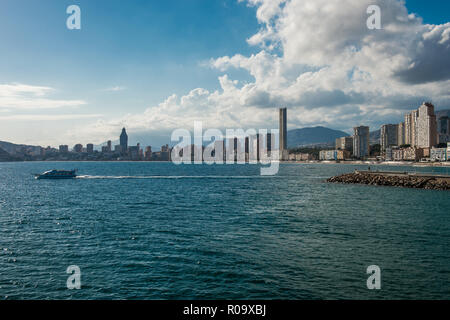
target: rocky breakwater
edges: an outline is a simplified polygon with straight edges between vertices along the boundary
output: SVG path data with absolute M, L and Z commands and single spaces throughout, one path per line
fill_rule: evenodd
M 431 175 L 419 174 L 384 172 L 356 171 L 355 172 L 334 177 L 328 179 L 327 182 L 333 183 L 356 184 L 361 184 L 381 186 L 403 187 L 410 188 L 434 190 L 450 190 L 450 176 Z

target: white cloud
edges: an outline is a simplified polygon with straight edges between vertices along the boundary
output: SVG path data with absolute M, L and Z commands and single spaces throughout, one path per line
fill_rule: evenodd
M 289 106 L 289 126 L 294 127 L 321 125 L 344 129 L 360 124 L 377 126 L 384 121 L 390 122 L 400 119 L 407 109 L 414 109 L 425 99 L 432 99 L 438 108 L 450 107 L 450 97 L 448 93 L 450 82 L 450 23 L 439 25 L 425 25 L 420 17 L 409 13 L 402 0 L 247 0 L 248 5 L 257 7 L 257 18 L 261 25 L 260 31 L 248 39 L 248 44 L 261 47 L 259 53 L 248 56 L 239 54 L 215 58 L 210 61 L 210 66 L 225 73 L 231 68 L 245 69 L 254 78 L 249 84 L 231 78 L 225 74 L 219 78 L 221 89 L 212 93 L 200 87 L 183 96 L 172 95 L 159 105 L 149 108 L 142 114 L 130 114 L 114 121 L 99 121 L 95 126 L 85 129 L 86 135 L 93 134 L 102 139 L 109 138 L 124 126 L 135 132 L 151 131 L 160 132 L 182 127 L 190 128 L 194 121 L 203 121 L 206 127 L 272 127 L 277 125 L 275 107 Z M 382 30 L 369 30 L 366 25 L 368 5 L 380 5 L 382 17 Z
M 126 87 L 120 86 L 113 86 L 115 87 L 111 87 L 104 90 L 105 91 L 116 92 L 126 90 Z
M 17 83 L 12 84 L 0 84 L 0 109 L 8 109 L 12 110 L 17 109 L 51 109 L 69 107 L 77 107 L 86 104 L 86 102 L 81 100 L 70 100 L 50 99 L 45 97 L 55 91 L 54 89 L 49 87 L 28 85 Z
M 101 114 L 67 114 L 53 115 L 31 114 L 22 114 L 18 115 L 14 115 L 0 116 L 0 121 L 18 121 L 16 120 L 23 121 L 56 121 L 65 120 L 86 119 L 93 119 L 98 118 L 104 116 Z

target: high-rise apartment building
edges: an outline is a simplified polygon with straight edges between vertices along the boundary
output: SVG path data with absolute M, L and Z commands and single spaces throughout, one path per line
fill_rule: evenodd
M 417 147 L 422 148 L 431 148 L 437 145 L 437 127 L 436 116 L 434 112 L 434 106 L 430 103 L 426 102 L 418 109 L 417 128 Z
M 369 127 L 365 126 L 361 126 L 359 127 L 355 127 L 354 129 L 353 144 L 353 153 L 356 158 L 363 158 L 369 156 L 370 152 L 370 131 Z
M 284 160 L 288 160 L 286 157 L 288 156 L 287 143 L 287 109 L 285 108 L 280 108 L 279 111 L 279 143 L 280 159 Z
M 417 128 L 418 112 L 419 111 L 415 110 L 405 116 L 405 122 L 404 126 L 405 134 L 405 142 L 404 144 L 410 145 L 413 147 L 417 146 Z
M 336 139 L 336 149 L 339 150 L 345 150 L 351 152 L 352 152 L 353 148 L 353 137 L 349 136 L 351 137 L 344 137 Z
M 398 127 L 400 127 L 396 124 L 389 124 L 381 126 L 380 135 L 380 142 L 382 152 L 386 151 L 386 148 L 399 145 L 398 144 Z
M 76 144 L 73 149 L 73 151 L 77 153 L 81 153 L 83 150 L 83 146 L 80 144 Z
M 94 145 L 90 143 L 91 144 L 87 144 L 86 149 L 86 150 L 88 154 L 92 154 L 94 151 Z
M 397 145 L 400 146 L 405 145 L 405 123 L 400 123 L 399 125 L 398 123 L 397 140 Z
M 439 118 L 438 123 L 439 134 L 450 134 L 450 119 L 448 116 L 444 116 Z
M 120 144 L 122 152 L 126 153 L 128 149 L 128 136 L 124 127 L 120 136 Z
M 62 153 L 67 153 L 69 152 L 69 148 L 68 145 L 60 145 L 59 148 L 59 152 Z

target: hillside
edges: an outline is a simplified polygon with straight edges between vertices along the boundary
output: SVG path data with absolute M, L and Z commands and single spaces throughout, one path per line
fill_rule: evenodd
M 319 144 L 326 145 L 326 144 L 333 145 L 335 144 L 335 140 L 342 137 L 349 136 L 349 134 L 345 132 L 331 129 L 319 126 L 319 127 L 297 129 L 288 131 L 288 148 L 295 148 L 300 146 L 304 146 L 319 145 Z
M 0 149 L 0 162 L 16 161 L 18 159 L 12 156 L 7 152 L 1 148 Z

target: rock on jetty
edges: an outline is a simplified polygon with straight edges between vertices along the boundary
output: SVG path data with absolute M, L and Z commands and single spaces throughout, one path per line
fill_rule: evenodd
M 434 190 L 450 190 L 450 176 L 437 175 L 415 174 L 416 173 L 388 172 L 356 171 L 353 173 L 345 174 L 328 179 L 327 182 L 335 183 L 354 184 L 361 184 L 383 186 L 390 186 Z

